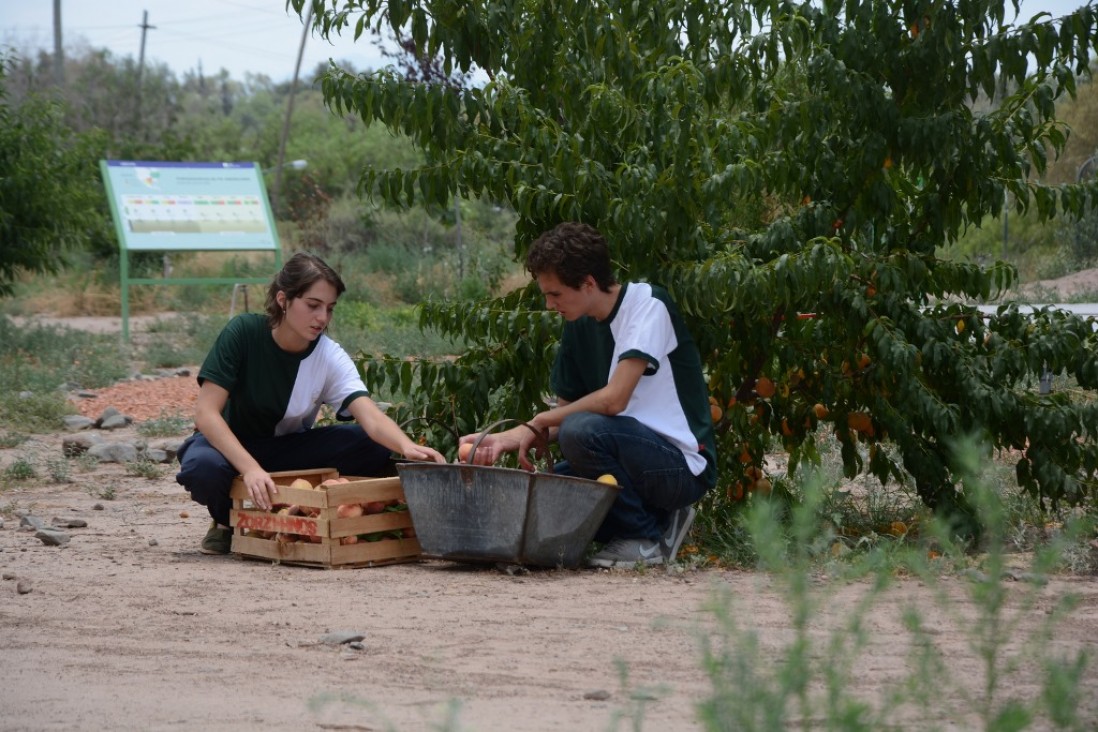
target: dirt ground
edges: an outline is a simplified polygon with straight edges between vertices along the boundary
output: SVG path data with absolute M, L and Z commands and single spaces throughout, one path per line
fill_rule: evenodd
M 774 576 L 719 568 L 599 571 L 501 567 L 430 560 L 372 568 L 327 570 L 200 554 L 196 549 L 209 520 L 175 482 L 172 467 L 155 479 L 127 475 L 122 465 L 103 464 L 85 473 L 74 470 L 71 483 L 0 478 L 0 585 L 0 730 L 510 730 L 702 730 L 696 707 L 714 692 L 700 649 L 725 637 L 709 607 L 716 596 L 727 595 L 736 628 L 757 640 L 758 651 L 735 645 L 732 654 L 760 675 L 776 673 L 796 637 L 792 614 Z M 939 691 L 922 705 L 901 707 L 887 720 L 897 728 L 963 730 L 983 727 L 973 715 L 984 671 L 973 632 L 990 627 L 971 602 L 972 576 L 944 577 L 939 589 L 904 577 L 863 617 L 864 645 L 851 670 L 852 689 L 873 706 L 908 674 L 929 645 L 940 653 Z M 1005 582 L 1008 621 L 998 633 L 1011 666 L 999 679 L 996 704 L 1037 699 L 1041 658 L 1091 654 L 1080 688 L 1080 729 L 1098 729 L 1098 584 L 1092 577 L 1058 577 L 1040 585 L 1021 579 Z M 820 575 L 812 583 L 820 605 L 810 618 L 810 665 L 836 670 L 825 649 L 851 620 L 869 589 L 868 582 L 835 583 Z M 176 379 L 103 390 L 90 412 L 112 405 L 133 413 L 144 404 L 147 419 L 192 390 L 194 377 Z M 43 519 L 83 519 L 88 527 L 67 529 L 72 541 L 56 548 L 19 529 L 18 511 Z M 58 458 L 62 435 L 46 435 L 0 453 L 0 470 L 24 455 Z M 1076 596 L 1076 607 L 1046 641 L 1041 634 L 1059 601 Z M 915 643 L 905 627 L 904 611 L 919 608 L 928 631 L 925 644 Z M 358 646 L 322 643 L 325 634 L 339 630 L 363 636 Z M 133 438 L 133 429 L 106 438 Z M 750 688 L 742 670 L 731 675 Z M 1051 729 L 1043 720 L 1029 729 Z M 1012 558 L 1024 570 L 1026 556 Z
M 0 692 L 0 730 L 418 730 L 439 728 L 453 713 L 461 730 L 700 730 L 695 706 L 713 692 L 702 666 L 701 642 L 720 638 L 709 604 L 719 592 L 728 592 L 740 629 L 757 634 L 760 647 L 757 671 L 769 674 L 794 638 L 791 614 L 772 576 L 722 569 L 629 571 L 534 569 L 523 572 L 495 566 L 432 561 L 369 568 L 324 570 L 201 554 L 196 549 L 209 521 L 174 482 L 172 471 L 151 479 L 126 475 L 121 465 L 105 464 L 65 485 L 32 480 L 5 487 L 0 505 L 7 508 L 0 541 L 0 651 L 4 669 Z M 899 710 L 895 720 L 908 729 L 971 729 L 978 726 L 958 710 L 971 709 L 954 687 L 981 678 L 980 661 L 970 643 L 975 620 L 970 578 L 944 580 L 952 611 L 944 611 L 930 587 L 905 579 L 865 617 L 867 643 L 854 668 L 855 689 L 872 700 L 914 668 L 915 650 L 901 613 L 912 605 L 921 607 L 944 665 L 942 696 L 932 708 Z M 1000 681 L 1000 699 L 1036 697 L 1034 652 L 1098 654 L 1098 582 L 1065 576 L 1037 589 L 1026 581 L 1006 583 L 1013 626 L 1003 630 L 1008 654 L 1022 665 Z M 814 587 L 823 605 L 810 623 L 820 655 L 833 631 L 849 620 L 868 585 L 832 584 L 819 576 Z M 70 543 L 49 547 L 18 526 L 17 508 L 45 520 L 83 518 L 88 527 L 69 529 Z M 1080 603 L 1049 644 L 1031 645 L 1058 599 L 1077 594 Z M 1098 674 L 1091 666 L 1083 680 L 1084 730 L 1098 726 Z M 0 461 L 9 465 L 15 452 L 58 451 L 60 436 L 0 452 Z M 323 635 L 337 630 L 362 635 L 361 647 L 322 644 Z M 1022 601 L 1033 592 L 1037 604 L 1022 611 Z
M 1091 268 L 1076 272 L 1054 279 L 1034 281 L 1019 288 L 1019 297 L 1023 298 L 1035 296 L 1045 298 L 1050 296 L 1057 297 L 1062 301 L 1072 299 L 1084 294 L 1098 292 L 1098 268 Z

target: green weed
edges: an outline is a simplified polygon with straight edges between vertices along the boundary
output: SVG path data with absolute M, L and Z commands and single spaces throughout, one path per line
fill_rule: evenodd
M 16 392 L 4 390 L 0 392 L 0 426 L 18 429 L 33 433 L 59 432 L 64 426 L 63 419 L 66 415 L 75 413 L 75 409 L 60 392 L 53 390 L 45 392 Z
M 141 422 L 137 425 L 136 429 L 139 434 L 149 437 L 164 437 L 185 434 L 191 431 L 194 423 L 192 418 L 176 414 L 167 414 L 162 412 L 158 417 Z
M 99 467 L 100 463 L 99 459 L 93 455 L 87 452 L 82 452 L 70 460 L 81 473 L 87 473 L 95 471 Z
M 30 438 L 27 435 L 11 431 L 7 431 L 0 435 L 0 449 L 9 449 L 17 447 L 25 442 Z
M 1055 630 L 1068 627 L 1076 597 L 1044 593 L 1045 579 L 1063 564 L 1063 551 L 1093 533 L 1094 525 L 1084 514 L 1064 518 L 1057 532 L 1033 550 L 1024 578 L 1011 565 L 1013 524 L 1032 509 L 1014 494 L 1005 492 L 999 471 L 980 464 L 981 451 L 966 443 L 959 447 L 964 489 L 986 523 L 979 555 L 956 541 L 946 525 L 927 516 L 916 535 L 865 543 L 836 560 L 832 547 L 845 546 L 834 522 L 835 490 L 819 473 L 803 476 L 790 492 L 797 500 L 751 499 L 741 511 L 730 544 L 749 546 L 758 573 L 760 594 L 775 595 L 783 609 L 764 618 L 752 612 L 753 593 L 735 596 L 718 586 L 706 607 L 706 618 L 697 629 L 701 667 L 711 686 L 697 706 L 697 723 L 706 732 L 767 732 L 791 729 L 855 732 L 913 729 L 980 729 L 986 732 L 1016 732 L 1033 729 L 1089 730 L 1084 691 L 1092 660 L 1086 651 L 1054 651 Z M 612 710 L 606 729 L 642 731 L 648 707 L 669 693 L 664 687 L 634 687 L 626 660 L 615 659 L 621 704 Z M 435 728 L 457 732 L 460 703 L 451 699 L 445 721 Z M 876 622 L 891 610 L 900 630 L 883 638 Z M 364 700 L 328 695 L 312 701 L 318 705 L 338 700 L 379 710 Z M 884 671 L 876 655 L 883 649 L 901 665 Z M 776 621 L 789 632 L 766 632 Z M 874 515 L 874 522 L 891 518 L 887 511 Z M 897 587 L 899 575 L 909 580 Z
M 628 727 L 635 732 L 640 732 L 643 728 L 643 724 L 648 703 L 657 702 L 670 693 L 670 689 L 664 685 L 653 687 L 637 687 L 630 682 L 629 668 L 623 659 L 615 659 L 614 665 L 618 673 L 618 681 L 622 698 L 628 700 L 626 705 L 613 711 L 608 729 L 617 731 L 623 723 L 628 723 Z
M 117 490 L 115 486 L 110 485 L 99 487 L 89 486 L 88 492 L 93 496 L 100 499 L 111 501 L 116 499 L 117 495 Z
M 37 471 L 33 463 L 27 458 L 22 456 L 16 458 L 12 463 L 5 468 L 3 474 L 6 478 L 17 481 L 23 481 L 32 479 L 37 476 Z
M 46 460 L 46 472 L 51 482 L 56 483 L 68 483 L 72 482 L 70 462 L 64 458 L 51 458 Z
M 156 479 L 162 477 L 165 471 L 163 466 L 153 461 L 143 458 L 125 463 L 125 470 L 127 475 L 152 479 Z

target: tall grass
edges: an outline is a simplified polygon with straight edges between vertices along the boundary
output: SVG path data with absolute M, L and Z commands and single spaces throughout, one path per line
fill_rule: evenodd
M 60 430 L 63 417 L 76 411 L 65 399 L 65 391 L 80 388 L 97 388 L 111 384 L 128 374 L 129 350 L 118 342 L 118 338 L 82 332 L 60 327 L 36 324 L 19 327 L 8 316 L 0 316 L 0 393 L 0 427 L 19 432 L 46 432 Z
M 179 316 L 158 318 L 146 327 L 141 339 L 142 343 L 137 354 L 148 368 L 172 368 L 200 364 L 211 347 L 227 321 L 227 314 L 193 314 L 186 317 Z
M 5 390 L 45 392 L 67 385 L 71 387 L 96 388 L 108 385 L 127 375 L 131 354 L 128 347 L 121 344 L 117 336 L 108 336 L 73 330 L 65 327 L 33 323 L 20 327 L 9 317 L 0 316 L 0 365 L 4 378 Z
M 1065 629 L 1077 598 L 1071 595 L 1053 596 L 1044 591 L 1046 578 L 1062 564 L 1064 552 L 1093 528 L 1087 521 L 1069 521 L 1055 540 L 1035 551 L 1022 583 L 1009 564 L 1011 503 L 982 472 L 974 445 L 958 447 L 968 464 L 964 487 L 986 522 L 985 542 L 977 555 L 955 542 L 947 528 L 931 520 L 922 541 L 897 553 L 878 546 L 837 564 L 830 549 L 838 538 L 826 514 L 826 492 L 817 475 L 803 485 L 803 497 L 784 518 L 771 501 L 756 501 L 745 520 L 762 571 L 782 599 L 790 631 L 777 646 L 767 644 L 739 598 L 717 591 L 708 608 L 714 624 L 700 635 L 702 663 L 713 688 L 698 710 L 705 730 L 827 729 L 831 730 L 980 729 L 994 732 L 1035 729 L 1092 730 L 1095 710 L 1082 693 L 1091 658 L 1086 650 L 1059 651 L 1050 641 Z M 905 649 L 906 667 L 896 674 L 873 676 L 872 653 L 883 646 Z M 870 620 L 884 612 L 894 614 L 907 636 L 882 639 L 874 636 Z M 928 590 L 917 603 L 896 594 L 896 577 L 916 577 Z M 846 589 L 840 618 L 830 612 L 838 586 Z M 959 576 L 949 569 L 968 566 Z M 958 667 L 975 670 L 971 673 L 956 673 Z

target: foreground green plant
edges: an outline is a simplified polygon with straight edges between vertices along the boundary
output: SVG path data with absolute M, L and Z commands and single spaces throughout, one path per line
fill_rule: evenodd
M 1059 532 L 1033 551 L 1024 570 L 1019 570 L 1012 533 L 1017 497 L 988 464 L 986 447 L 962 441 L 953 447 L 965 481 L 960 487 L 987 523 L 981 544 L 961 543 L 944 520 L 928 520 L 918 541 L 882 543 L 835 558 L 832 550 L 840 538 L 833 522 L 827 480 L 816 474 L 804 478 L 783 500 L 752 500 L 739 525 L 748 537 L 759 571 L 759 595 L 777 595 L 784 609 L 763 617 L 749 607 L 758 597 L 717 589 L 706 607 L 710 620 L 699 629 L 700 663 L 712 686 L 696 708 L 700 728 L 714 732 L 768 732 L 793 729 L 874 732 L 881 730 L 967 729 L 1000 732 L 1093 729 L 1095 706 L 1087 691 L 1093 682 L 1091 653 L 1055 644 L 1065 638 L 1077 600 L 1074 594 L 1048 591 L 1048 580 L 1063 563 L 1063 552 L 1093 533 L 1094 523 L 1084 515 L 1065 518 Z M 611 710 L 606 730 L 644 730 L 646 709 L 667 695 L 667 688 L 633 686 L 627 659 L 615 659 L 622 702 Z M 880 631 L 891 612 L 899 630 Z M 461 730 L 453 714 L 440 729 Z M 882 650 L 896 663 L 879 659 Z M 378 710 L 364 701 L 346 700 Z
M 1002 496 L 977 472 L 983 451 L 968 443 L 956 450 L 958 464 L 965 468 L 964 491 L 987 524 L 978 564 L 961 580 L 942 572 L 943 567 L 972 565 L 968 546 L 956 542 L 949 527 L 938 521 L 926 530 L 928 543 L 899 551 L 876 548 L 854 556 L 845 564 L 826 561 L 836 537 L 824 511 L 824 493 L 817 481 L 804 484 L 804 499 L 786 511 L 777 504 L 759 500 L 750 509 L 745 522 L 758 553 L 760 567 L 773 582 L 786 607 L 793 634 L 776 650 L 763 648 L 758 629 L 745 622 L 734 597 L 718 591 L 709 607 L 716 629 L 701 636 L 703 665 L 712 683 L 712 692 L 699 707 L 699 717 L 707 730 L 771 730 L 797 727 L 842 730 L 917 729 L 940 726 L 1008 732 L 1049 725 L 1056 729 L 1083 730 L 1081 683 L 1091 660 L 1085 650 L 1057 654 L 1049 642 L 1075 604 L 1072 596 L 1050 597 L 1043 584 L 1083 525 L 1066 527 L 1060 538 L 1037 551 L 1024 583 L 1017 583 L 1018 572 L 1007 572 L 1007 515 Z M 889 639 L 889 646 L 909 646 L 907 667 L 895 678 L 874 678 L 879 691 L 867 693 L 857 670 L 876 640 L 867 621 L 871 611 L 879 615 L 888 600 L 898 571 L 916 574 L 931 590 L 932 607 L 904 601 L 896 611 L 909 637 Z M 824 628 L 827 604 L 837 587 L 815 581 L 823 568 L 860 595 L 834 626 Z M 947 674 L 957 650 L 944 648 L 944 638 L 959 635 L 967 640 L 967 651 L 980 667 L 979 675 Z M 1021 681 L 1010 688 L 1036 689 L 1027 699 L 1006 694 L 1007 680 Z M 960 580 L 965 593 L 963 603 L 949 594 Z M 1032 612 L 1037 601 L 1049 608 L 1044 614 Z M 927 560 L 940 554 L 953 563 Z M 944 615 L 950 622 L 946 628 L 937 618 Z
M 1056 628 L 1062 626 L 1078 601 L 1072 594 L 1052 599 L 1040 591 L 1049 578 L 1062 564 L 1064 555 L 1091 527 L 1079 517 L 1073 518 L 1051 540 L 1035 548 L 1030 566 L 1021 574 L 1008 564 L 1011 504 L 989 479 L 982 465 L 986 452 L 976 443 L 963 442 L 955 450 L 958 462 L 964 466 L 964 489 L 985 521 L 986 533 L 974 572 L 965 574 L 972 581 L 965 585 L 971 604 L 979 610 L 975 621 L 966 621 L 962 610 L 943 599 L 941 605 L 952 612 L 956 623 L 968 629 L 968 644 L 982 664 L 983 684 L 977 687 L 959 686 L 968 708 L 975 710 L 985 730 L 1023 730 L 1035 724 L 1048 722 L 1061 729 L 1085 729 L 1079 715 L 1079 681 L 1090 660 L 1086 650 L 1057 656 L 1050 649 Z M 1042 665 L 1041 696 L 1030 700 L 1004 697 L 1002 682 L 1020 672 L 1023 664 L 1035 660 Z M 933 524 L 934 540 L 948 553 L 957 557 L 970 547 L 959 545 L 945 526 Z M 1035 618 L 1042 619 L 1028 636 L 1021 635 L 1022 624 Z M 938 642 L 936 632 L 919 635 L 919 642 L 928 646 Z M 1022 592 L 1016 591 L 1018 577 L 1029 583 Z M 941 582 L 930 585 L 941 591 Z M 1038 602 L 1045 609 L 1038 613 Z

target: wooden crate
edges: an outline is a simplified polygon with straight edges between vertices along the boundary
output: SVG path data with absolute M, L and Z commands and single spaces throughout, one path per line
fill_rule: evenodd
M 392 510 L 350 518 L 338 518 L 336 509 L 343 504 L 398 501 L 405 504 L 404 494 L 398 477 L 376 478 L 347 477 L 351 482 L 311 489 L 287 487 L 294 479 L 303 478 L 315 486 L 328 479 L 340 477 L 334 469 L 274 472 L 271 476 L 279 486 L 277 503 L 315 509 L 316 516 L 286 515 L 254 508 L 241 477 L 235 479 L 230 492 L 233 503 L 230 517 L 233 530 L 232 551 L 246 557 L 269 560 L 290 564 L 331 568 L 364 567 L 419 560 L 421 550 L 408 509 Z M 396 531 L 403 533 L 404 538 L 360 539 L 354 544 L 341 544 L 340 538 Z M 272 536 L 277 533 L 307 537 L 304 541 L 280 542 Z M 271 538 L 262 538 L 256 533 L 271 532 Z

